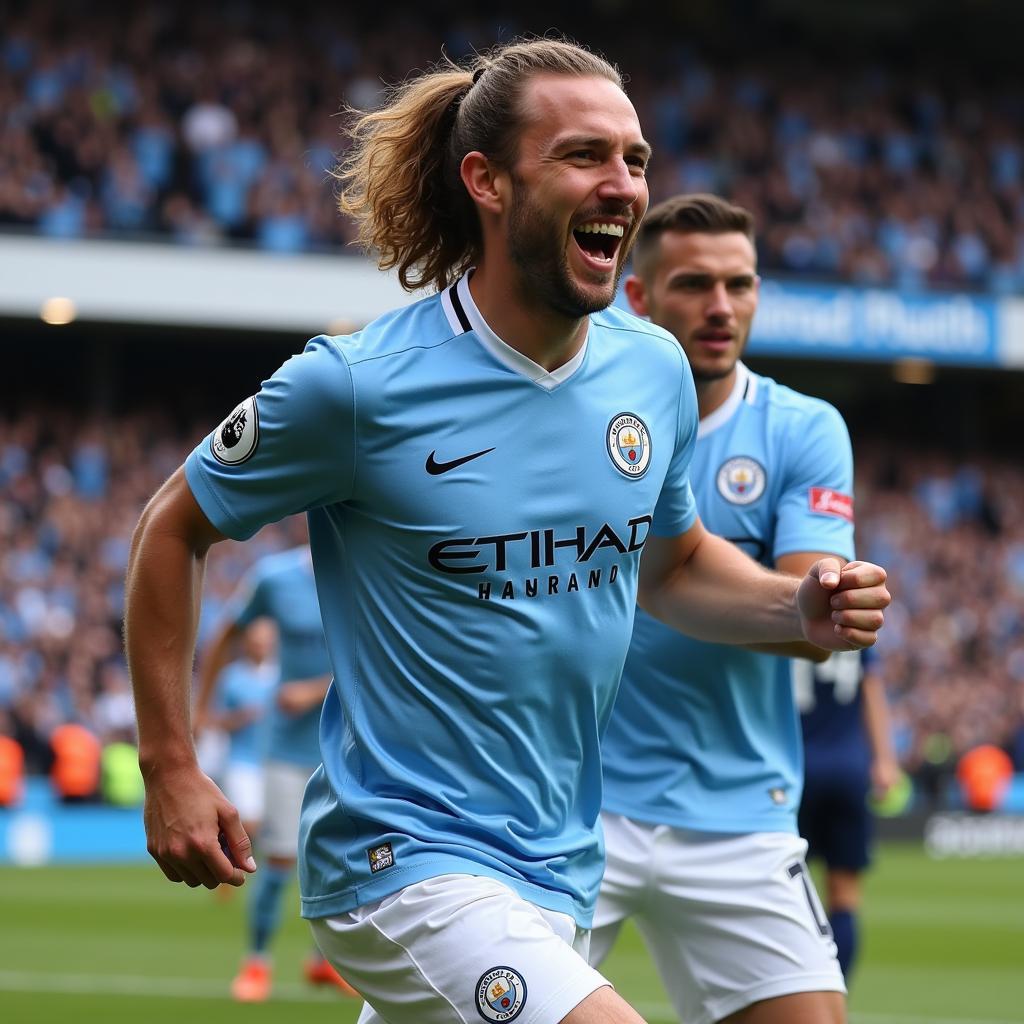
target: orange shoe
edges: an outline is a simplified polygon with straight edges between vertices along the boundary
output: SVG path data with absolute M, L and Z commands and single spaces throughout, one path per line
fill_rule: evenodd
M 305 979 L 312 985 L 331 985 L 339 989 L 342 994 L 353 997 L 359 997 L 359 993 L 349 985 L 326 959 L 316 957 L 312 957 L 306 961 L 304 968 Z
M 269 963 L 262 958 L 250 956 L 243 963 L 239 972 L 232 982 L 231 993 L 234 1000 L 240 1002 L 263 1002 L 269 998 L 271 989 L 271 971 Z

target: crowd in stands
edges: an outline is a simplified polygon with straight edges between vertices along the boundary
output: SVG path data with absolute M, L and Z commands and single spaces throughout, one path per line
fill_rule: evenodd
M 210 424 L 179 430 L 153 413 L 103 420 L 42 408 L 11 420 L 0 419 L 0 667 L 0 732 L 19 741 L 30 773 L 49 770 L 54 730 L 68 722 L 84 726 L 105 744 L 134 738 L 133 702 L 120 641 L 125 571 L 131 533 L 145 502 Z M 895 599 L 879 644 L 901 760 L 913 774 L 949 773 L 960 754 L 984 742 L 1003 747 L 1024 771 L 1024 520 L 1024 472 L 1018 464 L 981 457 L 963 462 L 865 442 L 857 445 L 859 555 L 886 565 Z M 266 529 L 244 545 L 226 541 L 213 548 L 206 577 L 200 645 L 247 566 L 263 553 L 298 543 L 305 527 L 300 517 Z
M 14 4 L 0 20 L 0 224 L 56 237 L 153 235 L 192 245 L 234 240 L 282 253 L 337 246 L 350 240 L 351 228 L 334 211 L 330 173 L 343 143 L 337 114 L 343 102 L 362 110 L 380 103 L 384 87 L 437 60 L 442 48 L 455 59 L 528 27 L 517 8 L 491 12 L 487 23 L 404 9 L 364 27 L 346 7 L 243 4 L 185 7 L 152 1 L 128 7 L 89 0 L 67 5 L 36 0 Z M 609 52 L 629 76 L 629 89 L 656 152 L 649 177 L 654 200 L 683 190 L 720 192 L 751 208 L 758 217 L 762 266 L 771 271 L 871 284 L 1015 291 L 1024 288 L 1024 93 L 1019 80 L 987 83 L 936 62 L 930 72 L 897 60 L 875 66 L 812 53 L 759 55 L 740 26 L 729 26 L 736 45 L 721 63 L 700 54 L 648 13 L 643 32 L 607 40 L 587 38 L 590 21 L 570 16 L 560 27 Z

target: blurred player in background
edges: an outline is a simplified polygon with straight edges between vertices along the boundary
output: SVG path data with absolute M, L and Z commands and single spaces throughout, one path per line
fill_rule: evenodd
M 265 756 L 266 721 L 279 675 L 276 659 L 276 629 L 271 619 L 260 618 L 243 627 L 232 621 L 226 622 L 217 632 L 213 647 L 202 660 L 194 718 L 197 737 L 206 729 L 221 730 L 228 739 L 221 776 L 224 793 L 238 810 L 243 827 L 253 839 L 257 836 L 263 816 L 264 790 L 263 763 Z M 233 641 L 239 641 L 240 657 L 226 664 Z
M 195 885 L 239 884 L 255 864 L 233 808 L 195 766 L 184 702 L 202 563 L 208 547 L 228 534 L 242 540 L 268 522 L 305 509 L 334 680 L 321 723 L 322 764 L 308 785 L 303 807 L 300 870 L 303 906 L 321 946 L 366 998 L 361 1024 L 449 1024 L 453 1020 L 636 1024 L 641 1019 L 586 962 L 588 930 L 601 873 L 599 739 L 613 702 L 637 601 L 668 622 L 725 643 L 809 639 L 834 650 L 873 644 L 889 599 L 879 567 L 822 559 L 802 581 L 767 571 L 700 525 L 687 477 L 697 420 L 692 378 L 679 347 L 662 330 L 609 307 L 647 199 L 647 145 L 616 68 L 579 47 L 546 37 L 499 47 L 463 68 L 446 65 L 406 82 L 378 109 L 356 121 L 341 178 L 341 209 L 358 219 L 362 242 L 410 288 L 432 284 L 440 293 L 383 316 L 352 337 L 316 338 L 204 440 L 149 503 L 133 539 L 126 614 L 127 646 L 137 696 L 150 849 L 169 879 Z
M 871 814 L 868 799 L 883 800 L 902 778 L 893 747 L 887 702 L 877 657 L 871 651 L 835 653 L 822 664 L 795 659 L 792 664 L 794 690 L 800 711 L 805 755 L 805 782 L 799 814 L 799 833 L 808 841 L 808 857 L 821 857 L 826 866 L 825 902 L 843 974 L 849 981 L 858 946 L 857 914 L 861 898 L 861 875 L 870 863 Z
M 683 636 L 638 609 L 622 684 L 603 746 L 605 788 L 603 817 L 608 862 L 594 923 L 590 960 L 601 963 L 626 917 L 635 917 L 681 1020 L 694 1024 L 724 1020 L 776 1024 L 839 1022 L 844 1019 L 843 981 L 830 934 L 803 863 L 806 847 L 795 828 L 801 783 L 800 736 L 786 654 L 825 659 L 827 653 L 804 642 L 753 649 L 705 643 Z M 852 455 L 846 427 L 836 409 L 751 372 L 741 361 L 757 306 L 758 286 L 752 217 L 747 211 L 712 195 L 678 195 L 652 209 L 641 228 L 626 292 L 634 311 L 672 332 L 687 355 L 696 383 L 700 422 L 691 473 L 701 520 L 762 563 L 799 577 L 822 557 L 853 558 Z
M 263 1001 L 270 997 L 272 974 L 268 950 L 281 922 L 283 897 L 294 872 L 298 846 L 299 818 L 305 784 L 320 762 L 319 735 L 320 712 L 330 681 L 330 671 L 308 544 L 265 557 L 256 563 L 231 599 L 219 629 L 212 638 L 202 665 L 196 711 L 197 723 L 207 719 L 219 676 L 230 671 L 230 652 L 241 637 L 251 646 L 253 629 L 277 629 L 278 655 L 262 740 L 263 770 L 253 764 L 226 776 L 227 796 L 238 782 L 246 804 L 235 803 L 245 824 L 245 806 L 261 818 L 259 847 L 266 860 L 251 892 L 248 907 L 248 953 L 232 985 L 232 995 L 241 1002 Z M 251 715 L 266 702 L 261 694 L 264 682 L 251 670 L 246 677 L 225 680 L 227 686 L 249 688 L 249 701 L 241 694 L 235 699 L 241 707 L 235 715 L 256 725 Z M 352 991 L 316 949 L 304 967 L 307 980 L 315 984 L 333 984 L 350 995 Z M 262 776 L 262 791 L 257 794 L 251 787 Z M 256 643 L 265 645 L 264 634 L 256 633 Z

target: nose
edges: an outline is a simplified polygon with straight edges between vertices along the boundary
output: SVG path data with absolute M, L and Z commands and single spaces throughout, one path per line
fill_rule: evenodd
M 732 308 L 725 282 L 721 281 L 716 281 L 710 291 L 708 297 L 708 304 L 705 312 L 707 317 L 718 319 L 728 319 L 732 314 Z
M 607 162 L 608 171 L 598 190 L 598 195 L 601 199 L 620 203 L 625 207 L 631 207 L 641 195 L 641 191 L 646 189 L 646 182 L 645 178 L 632 173 L 629 165 L 620 156 Z

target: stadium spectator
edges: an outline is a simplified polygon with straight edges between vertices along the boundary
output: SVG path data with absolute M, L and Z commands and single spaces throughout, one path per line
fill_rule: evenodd
M 270 20 L 261 4 L 196 13 L 145 2 L 128 10 L 102 0 L 86 0 L 65 12 L 51 3 L 13 3 L 0 53 L 0 109 L 10 112 L 0 125 L 0 222 L 56 237 L 157 232 L 179 243 L 208 244 L 232 237 L 282 253 L 347 243 L 352 227 L 333 212 L 329 172 L 342 141 L 334 116 L 343 100 L 362 110 L 380 103 L 383 82 L 401 80 L 407 67 L 424 65 L 444 40 L 455 57 L 473 50 L 481 30 L 477 23 L 404 10 L 395 23 L 355 26 L 347 16 L 276 9 Z M 1024 286 L 1024 204 L 1019 196 L 1024 150 L 1016 130 L 1020 99 L 1014 83 L 993 78 L 983 85 L 952 70 L 882 67 L 842 59 L 813 63 L 783 50 L 730 52 L 728 62 L 700 58 L 683 46 L 650 54 L 643 43 L 615 37 L 657 155 L 650 181 L 654 201 L 680 191 L 718 191 L 751 209 L 764 226 L 759 262 L 767 270 L 875 284 L 1019 290 Z M 586 30 L 607 36 L 609 27 L 592 18 Z

